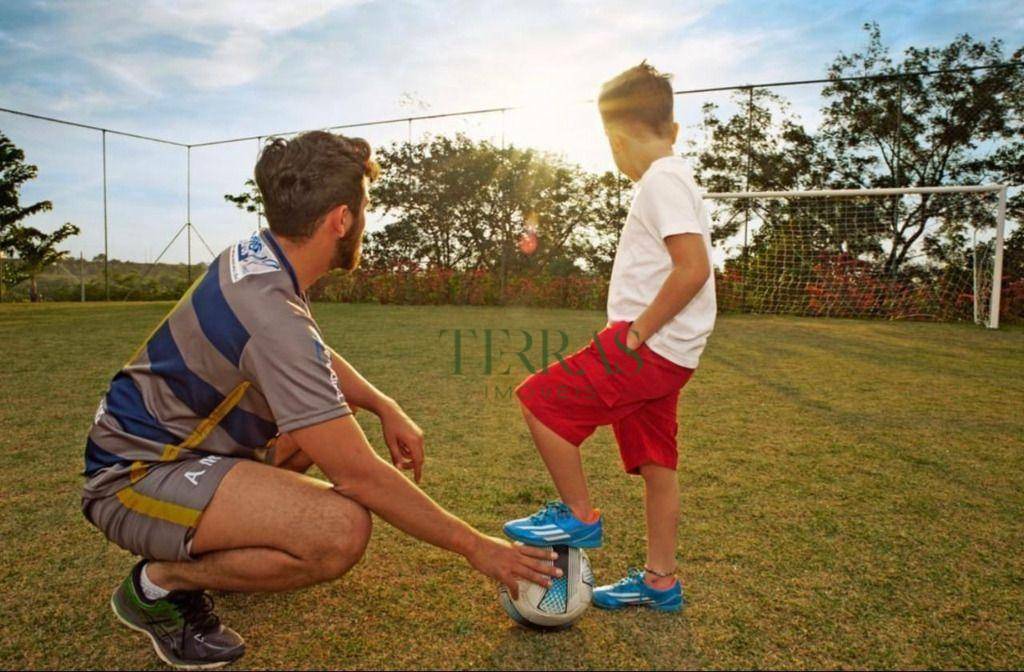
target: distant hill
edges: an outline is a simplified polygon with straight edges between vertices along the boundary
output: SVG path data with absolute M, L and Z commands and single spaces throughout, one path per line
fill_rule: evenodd
M 187 265 L 183 263 L 172 264 L 164 263 L 151 264 L 111 259 L 109 263 L 110 295 L 111 300 L 158 300 L 177 299 L 189 286 L 189 274 Z M 101 300 L 105 298 L 104 265 L 102 254 L 90 260 L 67 259 L 38 277 L 38 285 L 44 301 L 80 301 L 82 281 L 84 280 L 86 300 Z M 28 301 L 28 283 L 24 282 L 16 286 L 4 288 L 3 301 Z M 191 276 L 193 280 L 206 271 L 207 263 L 194 263 L 191 268 Z M 3 263 L 18 263 L 17 260 L 5 259 Z

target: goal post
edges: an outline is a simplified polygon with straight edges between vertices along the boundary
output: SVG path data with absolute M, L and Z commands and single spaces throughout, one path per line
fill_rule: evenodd
M 996 231 L 994 255 L 990 313 L 988 326 L 993 329 L 998 328 L 1001 303 L 1001 292 L 1005 235 L 1005 225 L 1007 194 L 1007 187 L 1003 185 L 999 188 L 998 197 Z
M 1006 219 L 1006 185 L 988 184 L 964 186 L 745 192 L 712 192 L 704 194 L 714 223 L 716 243 L 716 265 L 720 267 L 719 299 L 723 309 L 763 313 L 951 321 L 968 320 L 998 329 Z

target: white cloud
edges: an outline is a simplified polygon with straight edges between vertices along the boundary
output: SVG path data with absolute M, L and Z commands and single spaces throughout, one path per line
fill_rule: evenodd
M 202 39 L 203 35 L 215 31 L 232 28 L 267 33 L 291 30 L 320 19 L 338 8 L 362 4 L 366 0 L 321 0 L 317 2 L 283 2 L 277 0 L 182 0 L 172 3 L 161 0 L 138 0 L 128 3 L 99 0 L 71 3 L 49 0 L 38 3 L 40 7 L 49 10 L 55 16 L 65 18 L 64 28 L 78 27 L 77 34 L 83 37 L 92 34 L 91 42 L 104 42 L 111 36 L 120 37 L 168 32 L 189 32 L 188 37 Z M 94 33 L 89 29 L 103 25 L 107 30 Z
M 41 52 L 43 48 L 32 42 L 21 39 L 4 30 L 0 30 L 0 45 L 6 44 L 15 49 L 33 52 Z
M 280 61 L 280 56 L 273 53 L 268 53 L 263 36 L 235 28 L 225 38 L 217 43 L 211 53 L 204 57 L 174 59 L 169 66 L 175 72 L 181 73 L 194 85 L 200 88 L 209 89 L 241 85 L 254 81 L 263 73 L 274 68 Z
M 126 86 L 132 94 L 155 97 L 164 94 L 179 82 L 202 89 L 237 86 L 252 82 L 273 69 L 283 58 L 266 48 L 274 36 L 323 20 L 331 11 L 360 4 L 364 0 L 325 0 L 314 3 L 297 3 L 263 0 L 217 2 L 209 0 L 191 0 L 175 3 L 147 0 L 130 3 L 96 1 L 72 4 L 44 2 L 58 22 L 59 41 L 51 39 L 52 51 L 81 58 Z M 175 39 L 178 51 L 172 54 L 160 43 Z

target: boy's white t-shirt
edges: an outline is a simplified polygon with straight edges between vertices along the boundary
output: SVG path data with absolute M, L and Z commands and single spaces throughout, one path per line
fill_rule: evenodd
M 633 321 L 652 303 L 673 266 L 664 238 L 672 235 L 693 233 L 702 235 L 711 264 L 710 220 L 701 195 L 687 164 L 681 157 L 671 156 L 654 161 L 640 179 L 624 226 L 622 230 L 611 273 L 607 309 L 609 322 Z M 656 353 L 681 366 L 695 369 L 715 322 L 716 308 L 714 272 L 685 308 L 646 340 L 646 344 Z

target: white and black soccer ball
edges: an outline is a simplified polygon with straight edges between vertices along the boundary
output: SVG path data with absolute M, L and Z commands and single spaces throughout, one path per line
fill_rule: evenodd
M 550 548 L 558 554 L 553 564 L 562 570 L 562 577 L 552 577 L 552 587 L 545 587 L 523 581 L 519 581 L 519 598 L 514 600 L 503 585 L 500 589 L 500 601 L 507 614 L 517 623 L 528 628 L 544 630 L 563 629 L 571 626 L 591 604 L 594 580 L 588 557 L 583 549 L 558 545 Z

